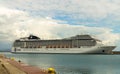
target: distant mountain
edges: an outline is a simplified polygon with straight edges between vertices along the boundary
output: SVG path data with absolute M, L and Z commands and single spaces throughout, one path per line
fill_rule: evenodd
M 10 49 L 0 49 L 0 52 L 10 52 Z

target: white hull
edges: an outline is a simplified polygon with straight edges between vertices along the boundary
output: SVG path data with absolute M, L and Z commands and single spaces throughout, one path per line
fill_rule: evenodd
M 65 54 L 63 53 L 74 54 L 90 54 L 88 53 L 95 54 L 104 54 L 109 53 L 107 54 L 111 53 L 111 51 L 116 47 L 114 46 L 91 46 L 93 47 L 88 47 L 74 48 L 27 48 L 13 47 L 11 52 L 16 53 L 54 53 L 59 54 L 57 53 L 62 53 Z

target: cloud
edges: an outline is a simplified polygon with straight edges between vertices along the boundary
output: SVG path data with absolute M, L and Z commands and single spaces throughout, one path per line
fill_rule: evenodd
M 92 26 L 95 27 L 103 27 L 103 26 L 114 29 L 116 32 L 120 30 L 116 27 L 118 27 L 120 22 L 120 0 L 60 0 L 62 1 L 56 0 L 51 0 L 47 1 L 39 0 L 35 1 L 31 0 L 27 0 L 23 1 L 19 0 L 15 0 L 11 1 L 7 0 L 8 1 L 1 1 L 0 4 L 11 9 L 15 9 L 19 11 L 22 11 L 28 13 L 30 17 L 41 18 L 50 17 L 57 20 L 61 20 L 69 24 L 76 25 Z
M 105 36 L 105 35 L 109 35 L 107 36 L 111 37 L 110 40 L 111 41 L 113 42 L 119 39 L 119 34 L 116 34 L 112 33 L 112 29 L 100 27 L 91 27 L 85 26 L 81 25 L 83 26 L 77 25 L 78 26 L 74 25 L 64 24 L 64 21 L 56 20 L 50 17 L 42 18 L 38 17 L 40 18 L 34 18 L 28 15 L 30 14 L 27 13 L 19 10 L 15 10 L 6 8 L 3 9 L 2 7 L 3 10 L 7 11 L 7 12 L 3 14 L 4 13 L 0 14 L 1 17 L 0 18 L 2 23 L 0 25 L 1 29 L 0 30 L 0 40 L 6 40 L 10 41 L 15 39 L 18 38 L 22 37 L 27 36 L 30 34 L 34 34 L 41 37 L 42 38 L 47 39 L 58 38 L 62 38 L 71 36 L 79 34 L 89 34 L 98 35 L 100 37 L 104 37 L 105 41 L 107 39 L 110 39 Z M 117 37 L 114 39 L 112 39 L 112 37 Z M 9 16 L 8 14 L 9 12 Z M 109 42 L 108 40 L 107 42 Z M 12 13 L 13 12 L 15 13 Z
M 117 34 L 110 32 L 112 31 L 107 31 L 105 32 L 97 35 L 98 39 L 99 37 L 102 41 L 103 39 L 103 44 L 109 45 L 113 45 L 117 44 L 118 41 L 119 43 L 120 39 L 120 34 L 115 33 Z
M 81 16 L 89 18 L 96 18 L 94 19 L 98 18 L 96 19 L 100 18 L 104 18 L 110 15 L 119 15 L 120 11 L 120 1 L 118 0 L 83 0 L 85 1 L 81 0 L 60 0 L 62 1 L 57 0 L 53 0 L 45 1 L 41 0 L 37 1 L 29 0 L 24 1 L 18 0 L 13 0 L 15 1 L 10 2 L 12 1 L 5 1 L 4 4 L 5 5 L 9 7 L 17 8 L 23 10 L 21 9 L 25 10 L 29 12 L 29 11 L 35 15 L 37 14 L 33 12 L 36 12 L 41 15 L 46 15 L 53 16 L 57 13 L 64 13 L 68 15 L 70 14 L 72 16 L 71 14 L 78 14 L 76 15 Z M 46 13 L 41 13 L 44 12 Z
M 25 19 L 24 15 L 25 16 L 26 15 L 25 12 L 14 9 L 10 9 L 5 7 L 0 7 L 0 29 L 1 27 L 0 32 L 0 36 L 1 34 L 2 38 L 6 38 L 4 39 L 9 40 L 10 37 L 10 35 L 11 37 L 13 33 L 14 35 L 15 30 L 19 28 L 21 26 L 19 24 L 23 18 Z M 4 40 L 2 39 L 0 39 L 0 40 Z M 9 38 L 7 38 L 8 36 Z
M 73 36 L 79 34 L 90 34 L 94 35 L 98 38 L 102 40 L 106 44 L 110 44 L 112 45 L 119 41 L 120 41 L 120 35 L 117 33 L 113 33 L 113 29 L 100 27 L 93 27 L 85 26 L 84 24 L 76 25 L 71 25 L 62 20 L 54 19 L 53 16 L 57 16 L 53 14 L 53 15 L 50 14 L 51 16 L 37 17 L 32 16 L 28 11 L 21 10 L 17 9 L 10 8 L 2 6 L 0 8 L 1 13 L 0 11 L 0 41 L 1 41 L 0 43 L 5 41 L 6 42 L 14 41 L 14 40 L 19 38 L 22 37 L 27 36 L 31 34 L 37 35 L 38 36 L 43 39 L 63 38 Z M 57 5 L 56 3 L 58 3 L 56 0 L 55 3 L 55 6 L 53 2 L 53 6 L 46 6 L 48 5 L 46 4 L 51 5 L 51 2 L 46 3 L 43 2 L 43 8 L 46 7 L 47 10 L 45 11 L 50 11 L 58 9 L 58 10 L 63 11 L 68 14 L 74 14 L 78 13 L 82 11 L 83 15 L 88 17 L 99 18 L 100 16 L 106 16 L 107 15 L 107 11 L 103 8 L 104 11 L 103 12 L 105 13 L 97 12 L 96 13 L 96 15 L 93 15 L 95 12 L 93 12 L 93 11 L 89 13 L 89 9 L 90 11 L 92 10 L 96 7 L 94 6 L 92 8 L 92 3 L 90 2 L 85 0 L 84 2 L 83 0 L 83 5 L 79 4 L 77 1 L 77 0 L 74 2 L 69 2 L 66 0 L 65 0 L 66 6 L 65 6 L 63 2 L 60 2 L 60 5 Z M 44 10 L 41 7 L 38 9 L 39 5 L 38 7 L 36 3 L 35 7 L 33 2 L 33 6 L 32 9 L 36 8 L 34 9 L 38 10 L 37 9 Z M 78 10 L 78 11 L 76 10 L 80 8 L 83 7 L 83 10 Z M 19 6 L 22 4 L 15 4 L 15 6 Z M 101 6 L 98 5 L 95 10 Z M 84 5 L 85 1 L 87 2 L 89 2 Z M 111 11 L 113 10 L 109 10 L 110 11 L 109 13 L 113 12 Z M 93 5 L 95 4 L 96 0 L 94 3 L 93 1 Z M 59 6 L 62 4 L 63 4 L 63 6 Z M 79 17 L 75 17 L 73 18 L 77 18 Z M 21 0 L 20 2 L 22 3 Z M 69 6 L 72 5 L 74 6 Z M 114 11 L 114 6 L 113 9 Z M 100 9 L 102 9 L 101 7 Z M 116 8 L 115 10 L 117 10 Z M 14 7 L 14 4 L 13 5 Z M 45 3 L 45 6 L 44 5 Z M 56 6 L 58 7 L 55 7 Z M 49 9 L 50 7 L 50 10 Z M 67 9 L 69 10 L 66 10 Z M 87 14 L 89 15 L 86 15 Z

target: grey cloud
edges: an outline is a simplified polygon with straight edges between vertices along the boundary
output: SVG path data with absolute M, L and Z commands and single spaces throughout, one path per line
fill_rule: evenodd
M 22 9 L 27 11 L 31 10 L 34 14 L 35 10 L 37 13 L 45 12 L 47 12 L 43 14 L 45 14 L 54 15 L 57 11 L 61 11 L 68 14 L 72 14 L 83 15 L 86 17 L 97 18 L 103 18 L 107 17 L 108 14 L 115 14 L 113 15 L 119 14 L 120 8 L 120 3 L 119 5 L 120 1 L 118 0 L 103 0 L 105 1 L 101 0 L 48 0 L 50 1 L 46 0 L 48 1 L 40 0 L 35 1 L 31 0 L 27 0 L 23 1 L 19 0 L 15 0 L 11 1 L 5 1 L 5 3 L 4 4 L 9 7 L 15 8 L 16 7 L 18 9 Z M 51 13 L 48 13 L 49 12 Z

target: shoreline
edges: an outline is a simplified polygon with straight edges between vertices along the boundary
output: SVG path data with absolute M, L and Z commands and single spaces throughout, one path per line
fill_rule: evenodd
M 22 74 L 47 74 L 47 70 L 44 70 L 37 67 L 30 66 L 26 64 L 21 62 L 22 61 L 17 61 L 13 58 L 10 59 L 6 57 L 2 54 L 0 54 L 0 74 L 19 74 L 17 73 Z

